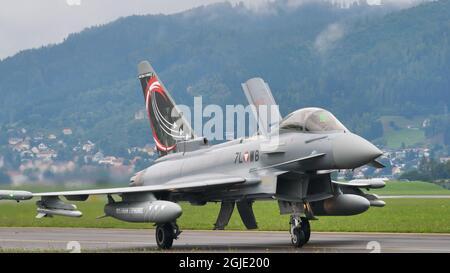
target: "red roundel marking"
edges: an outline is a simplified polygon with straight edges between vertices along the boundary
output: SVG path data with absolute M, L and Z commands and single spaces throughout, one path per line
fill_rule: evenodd
M 244 154 L 244 162 L 248 162 L 249 160 L 249 154 L 250 153 L 246 152 Z

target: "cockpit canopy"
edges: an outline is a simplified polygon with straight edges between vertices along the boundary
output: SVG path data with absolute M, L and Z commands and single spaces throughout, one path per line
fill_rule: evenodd
M 280 123 L 280 129 L 301 131 L 304 132 L 331 132 L 336 131 L 345 132 L 349 131 L 345 127 L 334 115 L 327 111 L 323 109 L 319 108 L 305 108 L 296 111 L 290 114 L 283 119 Z

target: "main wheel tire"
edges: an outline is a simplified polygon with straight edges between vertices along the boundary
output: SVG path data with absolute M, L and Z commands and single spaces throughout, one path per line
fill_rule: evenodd
M 296 227 L 298 228 L 294 228 L 291 237 L 292 235 L 291 241 L 294 246 L 295 247 L 300 248 L 306 243 L 305 239 L 305 235 L 303 231 L 300 227 Z
M 305 243 L 309 242 L 311 233 L 311 230 L 309 220 L 306 218 L 302 218 L 301 224 L 301 228 L 304 233 L 305 237 Z
M 167 223 L 162 225 L 158 225 L 155 232 L 156 241 L 159 248 L 164 249 L 170 249 L 172 246 L 174 238 L 174 232 L 172 227 L 170 223 Z

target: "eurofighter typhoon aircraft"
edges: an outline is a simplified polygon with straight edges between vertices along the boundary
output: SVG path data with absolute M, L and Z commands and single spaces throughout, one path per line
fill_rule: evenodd
M 159 156 L 152 166 L 135 174 L 131 179 L 129 187 L 43 193 L 34 193 L 22 191 L 0 191 L 0 199 L 20 201 L 37 198 L 37 218 L 57 216 L 79 217 L 83 215 L 75 205 L 64 202 L 62 196 L 68 201 L 86 201 L 90 195 L 106 195 L 108 201 L 104 208 L 104 215 L 128 222 L 147 222 L 156 224 L 156 243 L 162 249 L 172 248 L 173 240 L 178 238 L 181 232 L 175 221 L 183 214 L 178 202 L 183 201 L 200 206 L 213 202 L 222 202 L 214 228 L 220 230 L 225 228 L 236 206 L 246 229 L 257 229 L 257 223 L 252 207 L 255 200 L 278 200 L 280 214 L 290 214 L 290 235 L 292 244 L 299 248 L 308 242 L 311 233 L 309 221 L 319 216 L 344 216 L 364 213 L 370 206 L 381 207 L 386 204 L 374 194 L 366 194 L 360 188 L 382 188 L 385 184 L 383 180 L 373 179 L 340 182 L 332 181 L 330 175 L 334 170 L 353 169 L 367 164 L 380 168 L 385 167 L 376 160 L 383 152 L 361 137 L 352 133 L 328 111 L 318 108 L 300 109 L 286 116 L 274 125 L 258 116 L 259 127 L 276 126 L 278 132 L 275 142 L 271 133 L 263 133 L 247 138 L 237 139 L 211 146 L 206 138 L 196 136 L 148 61 L 143 61 L 137 67 L 153 136 Z M 268 85 L 261 78 L 254 78 L 241 85 L 251 106 L 276 105 Z M 270 120 L 277 120 L 280 111 L 276 112 Z

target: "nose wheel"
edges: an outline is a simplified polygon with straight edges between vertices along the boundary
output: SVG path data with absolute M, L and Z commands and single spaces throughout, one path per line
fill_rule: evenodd
M 169 249 L 172 247 L 174 238 L 176 240 L 181 232 L 179 229 L 178 225 L 175 223 L 166 223 L 162 224 L 158 224 L 155 231 L 156 242 L 159 248 L 162 249 Z
M 309 241 L 310 237 L 310 233 L 311 233 L 309 221 L 308 219 L 304 217 L 300 217 L 296 215 L 292 215 L 290 221 L 290 227 L 291 241 L 294 247 L 300 248 Z

